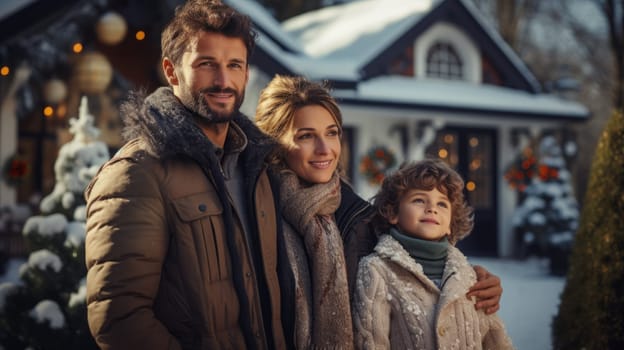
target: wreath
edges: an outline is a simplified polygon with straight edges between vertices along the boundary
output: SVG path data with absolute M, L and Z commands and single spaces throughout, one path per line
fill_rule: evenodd
M 23 157 L 16 155 L 14 155 L 5 162 L 3 169 L 3 177 L 7 184 L 12 186 L 16 186 L 23 182 L 28 176 L 30 172 L 30 167 L 27 161 Z
M 362 158 L 360 164 L 360 171 L 371 185 L 377 185 L 381 184 L 385 176 L 385 173 L 396 164 L 396 157 L 392 151 L 384 146 L 377 146 L 370 149 Z
M 523 193 L 532 182 L 533 178 L 538 178 L 544 182 L 559 179 L 559 170 L 555 167 L 550 166 L 542 163 L 538 163 L 538 160 L 531 150 L 528 149 L 518 156 L 516 160 L 509 165 L 505 172 L 504 177 L 511 188 L 520 192 Z

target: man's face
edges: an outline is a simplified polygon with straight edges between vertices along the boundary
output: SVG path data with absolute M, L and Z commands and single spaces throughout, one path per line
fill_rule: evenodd
M 245 88 L 248 78 L 247 50 L 241 38 L 231 38 L 220 34 L 208 32 L 200 32 L 195 41 L 190 43 L 187 50 L 183 55 L 179 66 L 174 67 L 171 61 L 164 59 L 163 66 L 167 77 L 173 88 L 173 92 L 185 106 L 210 122 L 217 123 L 229 122 L 238 110 L 244 99 Z

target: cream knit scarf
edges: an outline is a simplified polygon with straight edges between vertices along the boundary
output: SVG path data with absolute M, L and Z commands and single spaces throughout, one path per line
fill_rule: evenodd
M 303 239 L 308 259 L 312 294 L 311 325 L 302 320 L 295 323 L 296 342 L 297 348 L 328 349 L 353 349 L 353 335 L 348 286 L 342 238 L 333 216 L 340 203 L 340 181 L 336 173 L 328 183 L 303 186 L 298 176 L 290 170 L 281 171 L 281 195 L 282 211 L 285 219 Z M 304 298 L 298 298 L 297 302 L 305 302 Z

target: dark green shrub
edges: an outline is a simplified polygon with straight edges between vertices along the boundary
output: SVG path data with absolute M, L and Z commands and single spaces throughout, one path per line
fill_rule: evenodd
M 558 313 L 553 320 L 553 349 L 585 349 L 589 350 L 624 349 L 624 118 L 621 112 L 615 112 L 607 124 L 599 142 L 593 162 L 579 226 L 570 258 L 570 264 L 565 287 L 562 295 Z

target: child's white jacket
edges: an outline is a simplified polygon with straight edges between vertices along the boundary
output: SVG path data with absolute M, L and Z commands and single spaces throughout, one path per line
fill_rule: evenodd
M 473 300 L 467 299 L 465 295 L 470 287 L 476 282 L 476 274 L 464 255 L 455 246 L 449 246 L 448 256 L 443 275 L 441 291 L 424 273 L 422 268 L 395 239 L 388 235 L 382 235 L 374 252 L 360 261 L 353 304 L 353 319 L 355 330 L 355 343 L 357 349 L 514 349 L 499 317 L 475 310 Z

